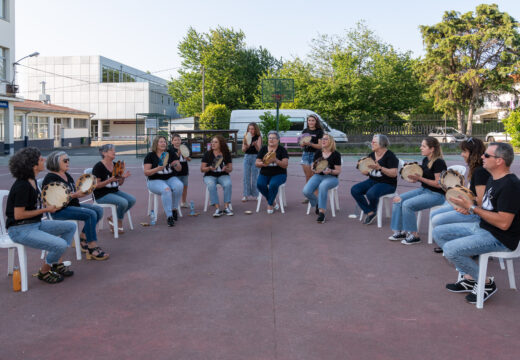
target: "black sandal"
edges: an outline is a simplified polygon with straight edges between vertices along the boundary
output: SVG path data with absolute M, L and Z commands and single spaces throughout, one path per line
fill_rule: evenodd
M 64 280 L 63 276 L 51 270 L 45 273 L 42 273 L 40 269 L 37 274 L 38 279 L 50 284 L 55 284 L 60 282 Z
M 85 253 L 89 252 L 88 251 L 88 244 L 86 240 L 81 239 L 80 242 L 81 251 Z
M 92 259 L 100 261 L 105 260 L 109 258 L 109 255 L 104 252 L 100 247 L 96 247 L 94 248 L 88 248 L 88 252 L 86 255 L 87 260 L 91 260 Z M 92 253 L 96 252 L 97 250 L 97 254 L 95 255 Z
M 73 275 L 74 273 L 74 271 L 70 270 L 70 268 L 62 263 L 56 263 L 58 264 L 53 264 L 51 268 L 52 271 L 61 275 L 64 277 L 69 277 Z

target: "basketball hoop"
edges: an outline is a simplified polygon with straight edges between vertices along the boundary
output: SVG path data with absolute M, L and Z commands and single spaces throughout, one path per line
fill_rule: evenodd
M 276 129 L 278 132 L 279 114 L 279 109 L 281 104 L 285 102 L 294 102 L 294 79 L 262 79 L 262 102 L 267 103 L 276 103 Z

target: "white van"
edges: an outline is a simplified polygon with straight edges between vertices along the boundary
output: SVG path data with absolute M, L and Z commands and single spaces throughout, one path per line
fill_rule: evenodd
M 278 113 L 288 116 L 291 123 L 291 127 L 289 131 L 281 132 L 280 136 L 299 136 L 302 132 L 305 126 L 307 117 L 310 115 L 316 115 L 319 119 L 326 132 L 333 136 L 336 142 L 347 142 L 348 139 L 346 134 L 338 130 L 331 128 L 319 115 L 312 111 L 304 109 L 280 109 Z M 233 129 L 239 130 L 237 136 L 238 140 L 241 141 L 245 135 L 247 129 L 247 125 L 252 122 L 261 123 L 260 116 L 269 111 L 274 116 L 276 116 L 276 109 L 265 109 L 263 110 L 233 110 L 231 113 L 229 129 Z

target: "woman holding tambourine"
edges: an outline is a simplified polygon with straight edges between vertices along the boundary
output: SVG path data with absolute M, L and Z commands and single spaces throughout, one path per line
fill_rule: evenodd
M 175 171 L 175 177 L 179 179 L 183 183 L 183 187 L 181 205 L 182 208 L 188 208 L 187 199 L 188 184 L 189 168 L 188 164 L 191 160 L 190 152 L 188 147 L 183 143 L 179 134 L 173 134 L 171 144 L 169 150 L 175 152 L 179 159 L 181 166 L 181 171 Z
M 300 143 L 303 149 L 303 152 L 301 162 L 302 168 L 304 172 L 306 182 L 313 176 L 312 165 L 313 164 L 316 151 L 321 149 L 321 139 L 324 133 L 322 126 L 317 115 L 311 114 L 306 118 L 306 128 L 302 132 Z M 306 203 L 309 201 L 306 197 L 302 203 Z
M 259 170 L 256 166 L 256 161 L 257 155 L 262 145 L 262 139 L 259 127 L 254 121 L 248 124 L 247 130 L 242 145 L 242 150 L 244 153 L 244 159 L 243 164 L 244 168 L 243 189 L 242 203 L 249 200 L 255 200 L 258 196 L 257 181 Z
M 287 178 L 288 156 L 287 150 L 279 144 L 279 134 L 275 131 L 269 131 L 268 136 L 268 144 L 263 146 L 258 153 L 255 164 L 260 169 L 260 173 L 258 177 L 257 184 L 258 189 L 262 195 L 266 198 L 268 204 L 267 209 L 267 214 L 273 214 L 274 210 L 278 209 L 279 205 L 274 203 L 280 186 L 285 183 Z
M 169 227 L 173 227 L 178 218 L 177 210 L 183 191 L 183 183 L 175 175 L 174 171 L 181 171 L 182 167 L 176 152 L 167 150 L 167 139 L 163 136 L 158 136 L 153 139 L 151 151 L 146 156 L 144 160 L 144 173 L 147 178 L 147 187 L 150 192 L 161 196 L 164 211 L 167 218 L 167 223 Z
M 80 203 L 79 198 L 86 196 L 87 194 L 82 192 L 77 189 L 73 178 L 69 173 L 70 159 L 66 152 L 62 151 L 53 151 L 47 158 L 46 166 L 49 171 L 43 180 L 42 185 L 42 190 L 47 185 L 54 182 L 62 183 L 70 190 L 70 200 L 66 206 L 52 214 L 53 219 L 58 220 L 76 220 L 85 222 L 80 237 L 81 250 L 87 254 L 87 259 L 101 260 L 105 260 L 109 258 L 109 254 L 103 251 L 97 244 L 97 237 L 96 226 L 103 216 L 103 209 L 99 206 L 92 204 L 84 203 Z
M 421 240 L 417 232 L 416 212 L 422 210 L 443 204 L 444 202 L 444 192 L 441 188 L 439 181 L 442 171 L 447 169 L 446 163 L 443 159 L 442 150 L 437 139 L 432 137 L 427 137 L 423 139 L 420 147 L 421 153 L 424 157 L 420 166 L 420 170 L 422 170 L 422 175 L 415 173 L 408 174 L 405 180 L 412 182 L 421 182 L 421 187 L 398 196 L 394 197 L 393 202 L 391 227 L 394 232 L 394 234 L 388 238 L 393 241 L 401 241 L 402 244 L 409 245 L 419 243 Z
M 321 139 L 322 149 L 315 152 L 315 159 L 312 168 L 314 174 L 305 185 L 303 191 L 304 196 L 310 201 L 311 206 L 316 208 L 316 213 L 318 216 L 317 223 L 325 223 L 325 214 L 327 207 L 327 201 L 328 191 L 339 185 L 338 177 L 341 172 L 341 155 L 336 149 L 335 139 L 326 132 Z M 318 198 L 314 193 L 318 188 Z

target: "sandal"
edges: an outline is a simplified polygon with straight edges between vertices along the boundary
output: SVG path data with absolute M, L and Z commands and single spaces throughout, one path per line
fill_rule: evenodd
M 81 251 L 85 253 L 89 252 L 88 251 L 88 242 L 87 244 L 86 240 L 81 240 L 80 243 Z
M 69 277 L 73 275 L 74 273 L 74 271 L 70 270 L 69 266 L 66 266 L 62 263 L 58 263 L 56 264 L 52 264 L 51 270 L 56 273 L 61 275 L 64 277 Z
M 118 228 L 118 234 L 124 234 L 125 232 L 124 233 L 124 228 L 120 227 L 122 228 Z M 114 233 L 114 229 L 112 226 L 110 229 L 111 234 L 112 233 Z
M 64 280 L 63 276 L 51 270 L 45 273 L 43 273 L 39 270 L 37 275 L 38 279 L 50 284 L 55 284 L 60 282 Z
M 94 248 L 88 248 L 88 252 L 86 255 L 87 260 L 91 260 L 92 259 L 100 261 L 105 260 L 109 258 L 109 255 L 104 252 L 100 247 L 96 247 Z M 97 255 L 93 253 L 97 251 Z

